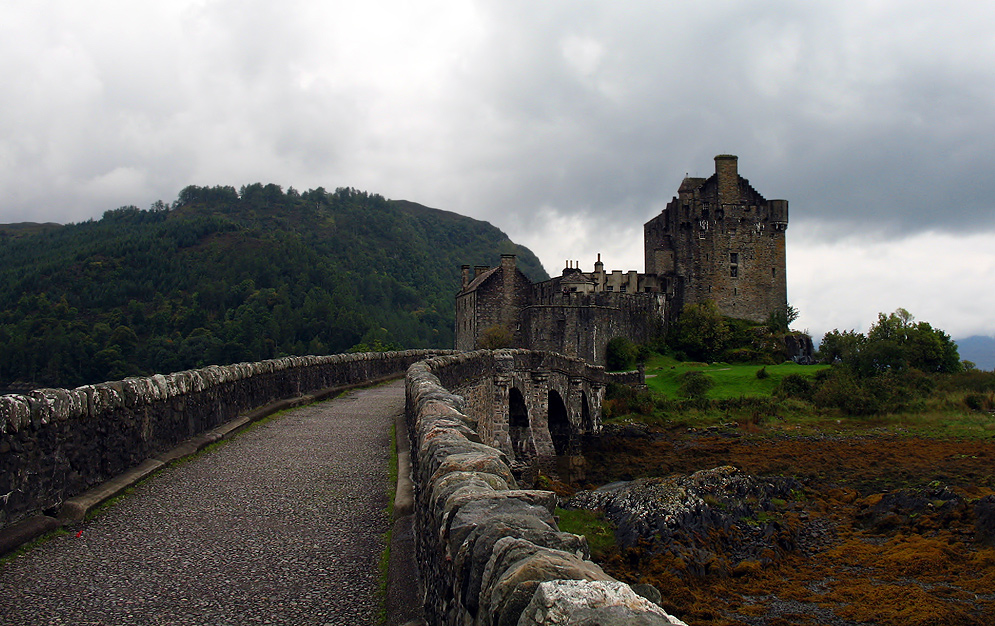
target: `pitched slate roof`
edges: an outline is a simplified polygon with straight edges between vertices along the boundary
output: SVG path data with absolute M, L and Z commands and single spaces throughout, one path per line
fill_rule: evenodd
M 482 285 L 485 281 L 496 273 L 502 266 L 495 266 L 475 277 L 461 293 L 466 293 L 474 291 Z

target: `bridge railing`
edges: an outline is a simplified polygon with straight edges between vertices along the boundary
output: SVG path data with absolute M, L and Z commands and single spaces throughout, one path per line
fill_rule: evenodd
M 0 396 L 0 531 L 27 519 L 46 514 L 56 517 L 65 501 L 150 459 L 193 437 L 217 427 L 243 413 L 278 400 L 309 394 L 328 388 L 402 375 L 410 365 L 427 357 L 450 352 L 435 350 L 296 357 L 222 366 L 89 385 L 73 389 L 39 389 L 26 394 Z
M 412 365 L 406 377 L 406 412 L 410 440 L 417 558 L 425 591 L 425 617 L 432 626 L 515 624 L 521 626 L 574 623 L 625 624 L 684 624 L 592 563 L 585 538 L 558 530 L 555 512 L 557 496 L 547 490 L 519 489 L 504 452 L 481 442 L 476 421 L 466 416 L 465 398 L 448 390 L 465 385 L 466 379 L 488 375 L 488 362 L 494 355 L 482 351 L 429 359 Z M 532 368 L 538 360 L 549 366 L 548 354 L 511 351 L 517 367 Z M 564 356 L 563 367 L 591 368 Z M 576 375 L 599 376 L 599 368 Z

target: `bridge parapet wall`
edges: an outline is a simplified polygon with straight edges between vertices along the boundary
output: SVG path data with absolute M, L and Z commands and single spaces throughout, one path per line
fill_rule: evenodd
M 65 500 L 126 471 L 188 439 L 222 425 L 239 414 L 275 401 L 305 395 L 319 390 L 404 374 L 413 362 L 448 351 L 411 350 L 398 352 L 292 357 L 253 363 L 243 363 L 90 385 L 73 389 L 39 389 L 23 395 L 0 396 L 0 498 L 0 530 L 40 512 L 53 513 Z
M 432 367 L 443 387 L 463 398 L 466 416 L 475 422 L 478 435 L 483 443 L 500 449 L 518 463 L 536 461 L 545 469 L 553 471 L 554 457 L 569 452 L 576 453 L 580 436 L 601 431 L 601 406 L 608 383 L 641 384 L 644 380 L 638 371 L 613 373 L 574 357 L 549 352 L 520 349 L 505 349 L 496 351 L 484 350 L 452 354 L 432 360 Z M 567 414 L 569 433 L 560 433 L 559 450 L 555 450 L 551 425 L 546 421 L 550 411 L 549 401 L 551 393 L 558 395 Z M 509 415 L 511 390 L 517 390 L 528 419 L 528 432 L 524 435 L 513 432 L 513 416 Z
M 487 389 L 498 376 L 527 376 L 537 371 L 563 370 L 575 378 L 604 376 L 605 384 L 613 378 L 602 371 L 564 357 L 517 350 L 458 354 L 419 362 L 409 368 L 406 380 L 406 411 L 411 450 L 416 546 L 424 586 L 426 619 L 433 626 L 471 626 L 597 623 L 605 626 L 627 624 L 683 624 L 625 584 L 613 579 L 589 559 L 589 548 L 584 537 L 559 531 L 555 515 L 556 495 L 548 491 L 518 488 L 507 452 L 483 442 L 479 430 L 481 419 L 469 413 L 486 409 L 486 392 L 472 399 L 453 393 L 451 389 Z

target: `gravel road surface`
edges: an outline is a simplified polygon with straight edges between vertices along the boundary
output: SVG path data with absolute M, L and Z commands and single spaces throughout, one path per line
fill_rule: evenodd
M 378 566 L 389 521 L 387 517 L 389 430 L 394 415 L 404 410 L 403 382 L 350 392 L 336 399 L 294 410 L 265 423 L 192 460 L 164 469 L 106 512 L 0 568 L 0 624 L 116 625 L 121 624 L 317 624 L 352 625 L 375 624 L 379 619 Z

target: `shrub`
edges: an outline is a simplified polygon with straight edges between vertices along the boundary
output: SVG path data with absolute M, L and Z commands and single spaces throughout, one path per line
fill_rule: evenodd
M 905 386 L 909 387 L 915 394 L 924 397 L 932 394 L 937 389 L 937 382 L 934 376 L 929 375 L 917 369 L 910 369 L 902 374 L 901 379 L 901 383 Z
M 677 351 L 683 352 L 691 359 L 710 362 L 719 358 L 730 342 L 732 332 L 726 319 L 722 316 L 714 302 L 708 301 L 700 304 L 691 304 L 684 306 L 676 322 L 670 331 L 669 343 Z
M 969 393 L 964 398 L 964 404 L 971 410 L 977 412 L 983 412 L 992 410 L 995 406 L 992 397 L 979 393 Z
M 648 389 L 636 389 L 632 387 L 610 382 L 606 390 L 605 399 L 602 406 L 602 410 L 605 420 L 632 414 L 650 416 L 654 413 L 657 403 Z
M 846 414 L 851 416 L 876 414 L 880 408 L 877 399 L 866 391 L 849 371 L 837 368 L 820 386 L 814 393 L 812 399 L 813 403 L 820 408 L 838 408 Z
M 737 348 L 728 350 L 723 355 L 723 360 L 732 363 L 749 363 L 757 361 L 760 357 L 760 353 L 750 348 Z
M 948 391 L 970 391 L 978 393 L 988 393 L 995 392 L 995 372 L 989 372 L 977 370 L 968 370 L 941 378 L 941 389 Z
M 512 342 L 512 335 L 509 329 L 502 325 L 493 325 L 483 331 L 480 342 L 481 348 L 490 350 L 504 348 L 510 346 Z
M 625 337 L 614 337 L 608 343 L 606 349 L 606 366 L 609 371 L 622 371 L 634 369 L 638 352 L 638 347 Z
M 806 400 L 812 400 L 814 386 L 812 382 L 808 379 L 799 374 L 789 374 L 782 379 L 779 384 L 774 393 L 778 398 L 796 398 Z
M 741 396 L 736 398 L 729 398 L 718 401 L 717 405 L 719 409 L 728 413 L 738 412 L 741 413 L 749 413 L 751 420 L 754 424 L 761 424 L 769 418 L 774 418 L 778 417 L 779 403 L 771 397 L 757 396 Z
M 703 373 L 698 371 L 691 371 L 681 375 L 681 381 L 679 385 L 679 393 L 685 397 L 694 400 L 701 400 L 714 385 L 714 380 Z
M 770 376 L 766 369 L 766 365 L 757 371 L 755 375 L 758 380 L 764 380 L 769 378 Z

